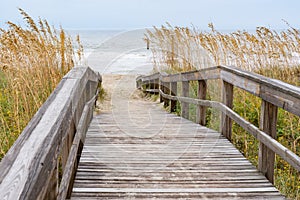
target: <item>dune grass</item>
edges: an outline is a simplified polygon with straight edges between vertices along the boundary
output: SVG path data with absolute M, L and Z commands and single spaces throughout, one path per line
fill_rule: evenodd
M 167 25 L 147 31 L 145 38 L 149 40 L 151 44 L 154 60 L 154 71 L 164 71 L 169 73 L 184 72 L 219 65 L 231 65 L 272 78 L 278 79 L 300 87 L 300 31 L 287 25 L 287 30 L 279 32 L 263 27 L 257 27 L 255 32 L 251 33 L 246 31 L 237 31 L 229 33 L 222 33 L 216 30 L 213 24 L 209 24 L 210 32 L 201 32 L 194 28 L 178 27 L 173 27 L 167 23 Z M 290 149 L 298 155 L 300 155 L 300 118 L 279 108 L 277 131 L 277 140 L 282 144 Z M 300 199 L 300 173 L 295 170 L 279 157 L 276 157 L 275 176 L 275 184 L 278 189 L 289 198 L 296 199 Z M 259 125 L 260 108 L 261 100 L 254 96 L 239 89 L 234 89 L 234 110 L 240 115 L 258 127 Z M 234 122 L 232 140 L 235 145 L 253 164 L 257 166 L 258 150 L 258 141 L 236 124 Z M 208 95 L 208 99 L 215 100 L 219 100 L 220 90 L 220 86 L 217 81 L 213 87 L 209 82 Z M 218 117 L 216 117 L 216 111 L 208 108 L 208 126 L 213 128 L 218 127 Z
M 58 31 L 50 26 L 46 20 L 39 19 L 36 23 L 24 10 L 19 9 L 26 23 L 26 27 L 22 27 L 11 22 L 7 22 L 8 29 L 0 29 L 0 160 L 4 156 L 32 117 L 40 107 L 63 77 L 74 65 L 73 58 L 75 54 L 80 58 L 83 54 L 81 47 L 76 53 L 73 48 L 73 43 L 71 39 L 61 27 Z M 79 36 L 78 38 L 79 47 L 80 45 Z

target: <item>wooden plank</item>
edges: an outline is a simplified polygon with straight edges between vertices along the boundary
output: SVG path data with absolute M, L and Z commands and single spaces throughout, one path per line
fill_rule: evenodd
M 247 193 L 256 192 L 279 192 L 273 187 L 266 187 L 264 188 L 238 188 L 240 189 L 234 188 L 175 188 L 177 189 L 171 188 L 74 188 L 73 191 L 76 192 L 88 192 L 107 193 L 116 193 L 120 192 L 125 193 L 231 193 L 235 192 L 236 193 L 243 192 Z
M 216 67 L 210 67 L 210 68 L 198 70 L 199 71 L 185 72 L 181 73 L 181 80 L 179 81 L 191 81 L 204 80 L 219 79 L 220 77 L 220 70 Z
M 300 99 L 282 92 L 275 88 L 270 88 L 266 86 L 261 86 L 261 89 L 260 96 L 262 99 L 275 105 L 278 107 L 282 108 L 287 111 L 299 116 L 300 116 Z
M 239 76 L 235 74 L 231 73 L 227 71 L 222 70 L 221 73 L 221 79 L 226 82 L 231 84 L 248 92 L 257 96 L 259 96 L 260 92 L 260 84 L 248 79 L 244 77 Z
M 142 80 L 145 81 L 153 80 L 154 79 L 158 79 L 159 78 L 161 74 L 158 72 L 157 73 L 147 76 L 142 76 Z
M 152 193 L 154 194 L 148 193 L 144 194 L 144 193 L 133 194 L 129 193 L 95 193 L 83 193 L 84 196 L 80 195 L 74 197 L 71 199 L 83 199 L 88 200 L 93 199 L 91 200 L 102 198 L 115 199 L 113 200 L 120 199 L 128 199 L 133 198 L 132 195 L 136 199 L 151 199 L 149 198 L 156 199 L 219 199 L 230 200 L 235 199 L 239 200 L 246 199 L 259 199 L 257 198 L 266 199 L 270 199 L 274 200 L 283 199 L 283 197 L 279 195 L 277 195 L 271 192 L 265 193 L 231 193 L 219 193 L 215 194 L 211 193 L 210 194 L 204 193 L 187 193 L 189 194 L 183 193 Z
M 159 89 L 146 89 L 142 91 L 155 94 L 159 93 Z
M 166 76 L 162 76 L 161 78 L 163 81 L 170 82 L 176 82 L 189 81 L 208 80 L 215 79 L 219 79 L 220 77 L 220 68 L 218 67 L 210 67 L 210 68 L 198 70 L 199 71 L 184 72 L 186 73 L 171 74 Z
M 197 182 L 199 183 L 189 183 L 182 181 L 184 182 L 175 183 L 171 182 L 167 183 L 130 183 L 135 185 L 138 188 L 156 188 L 154 187 L 163 188 L 181 188 L 179 187 L 186 188 L 207 188 L 208 186 L 211 188 L 220 188 L 223 186 L 218 183 L 213 183 L 207 182 L 203 183 Z M 255 188 L 274 187 L 269 183 L 261 183 L 253 182 L 253 184 L 252 185 L 246 182 L 247 183 L 239 182 L 226 182 L 227 187 L 230 188 L 237 188 L 235 187 L 244 188 Z M 90 183 L 87 184 L 83 183 L 82 184 L 78 183 L 73 187 L 75 188 L 107 188 L 111 187 L 113 188 L 116 183 L 114 182 L 104 182 L 96 184 Z M 121 188 L 126 188 L 128 187 L 128 183 L 124 182 L 121 182 L 117 185 Z

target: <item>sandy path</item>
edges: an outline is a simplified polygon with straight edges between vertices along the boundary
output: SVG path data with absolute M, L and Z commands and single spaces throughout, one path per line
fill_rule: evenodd
M 97 103 L 97 109 L 98 113 L 109 113 L 113 111 L 114 110 L 121 109 L 118 107 L 122 106 L 123 107 L 130 102 L 135 101 L 140 101 L 143 96 L 142 92 L 136 89 L 136 75 L 128 75 L 110 74 L 106 74 L 102 76 L 102 88 L 103 86 L 105 92 L 104 99 L 101 101 Z

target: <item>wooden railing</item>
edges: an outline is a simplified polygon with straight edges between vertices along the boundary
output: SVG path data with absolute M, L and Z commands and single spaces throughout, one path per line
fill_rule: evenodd
M 220 131 L 227 139 L 231 140 L 232 124 L 232 119 L 260 142 L 258 159 L 259 161 L 258 170 L 262 172 L 272 184 L 274 181 L 274 170 L 275 154 L 277 154 L 300 172 L 300 157 L 285 147 L 276 140 L 276 134 L 277 114 L 278 108 L 281 108 L 300 117 L 300 88 L 272 79 L 256 74 L 239 69 L 235 67 L 223 66 L 219 66 L 201 70 L 170 75 L 157 73 L 149 76 L 141 76 L 137 77 L 137 87 L 146 92 L 159 93 L 161 101 L 166 106 L 170 105 L 170 111 L 175 111 L 178 100 L 181 104 L 181 116 L 185 118 L 189 118 L 189 104 L 193 104 L 197 105 L 196 118 L 196 122 L 202 125 L 206 125 L 206 107 L 210 107 L 215 108 L 222 112 L 220 127 Z M 260 122 L 259 128 L 248 122 L 232 110 L 234 97 L 233 90 L 234 86 L 240 88 L 262 99 Z M 222 102 L 219 102 L 206 100 L 207 84 L 207 80 L 220 79 L 222 82 Z M 194 99 L 189 97 L 190 81 L 198 81 L 198 98 Z M 177 83 L 182 82 L 181 90 L 181 96 L 177 96 Z
M 99 83 L 101 83 L 101 76 L 87 67 L 75 67 L 65 76 L 51 95 L 38 111 L 2 160 L 0 164 L 0 199 L 65 199 L 70 197 L 72 186 L 72 181 L 74 177 L 78 161 L 83 145 L 87 129 L 92 117 L 94 104 L 97 97 Z

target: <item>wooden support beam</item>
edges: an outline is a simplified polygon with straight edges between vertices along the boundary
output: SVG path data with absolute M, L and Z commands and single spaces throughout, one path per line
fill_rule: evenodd
M 206 122 L 206 107 L 202 106 L 197 106 L 196 115 L 196 123 L 200 124 L 201 125 L 205 126 Z M 198 83 L 198 99 L 206 100 L 207 86 L 206 81 L 202 80 L 199 80 Z
M 163 93 L 164 89 L 163 81 L 159 80 L 159 88 Z M 163 96 L 160 94 L 160 102 L 161 104 L 164 100 Z
M 183 118 L 189 119 L 189 103 L 183 102 L 181 102 L 181 114 Z M 185 97 L 189 97 L 189 81 L 182 81 L 182 96 Z
M 177 96 L 177 82 L 172 82 L 171 85 L 170 89 L 171 91 L 170 95 L 171 94 L 173 96 Z M 177 101 L 175 100 L 171 100 L 170 111 L 171 112 L 175 112 L 177 108 Z
M 227 106 L 228 108 L 232 109 L 233 105 L 233 85 L 225 81 L 223 81 L 222 88 L 222 100 L 223 104 Z M 222 113 L 221 121 L 220 126 L 221 133 L 230 141 L 231 141 L 232 127 L 232 121 L 226 114 Z
M 159 89 L 159 79 L 155 79 L 154 84 L 154 89 Z
M 170 94 L 170 83 L 168 82 L 163 82 L 163 87 L 164 85 L 163 90 L 163 92 L 166 94 Z M 170 100 L 166 98 L 164 98 L 164 108 L 167 108 L 169 106 Z
M 272 137 L 272 138 L 276 139 L 276 131 L 277 119 L 278 107 L 266 101 L 262 100 L 261 110 L 260 123 L 260 129 Z M 259 153 L 258 160 L 259 158 L 258 170 L 262 172 L 273 185 L 274 181 L 274 169 L 275 157 L 275 153 L 262 143 L 260 141 L 259 149 Z
M 147 80 L 146 83 L 146 89 L 150 89 L 150 80 Z

